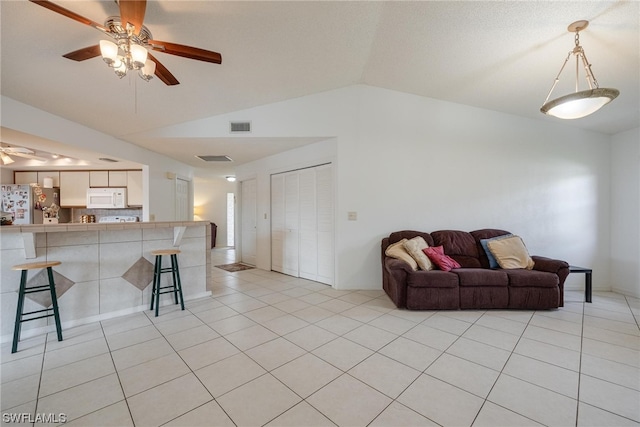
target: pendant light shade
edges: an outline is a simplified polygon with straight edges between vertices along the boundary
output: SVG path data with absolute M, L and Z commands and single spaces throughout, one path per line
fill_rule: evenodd
M 540 109 L 542 113 L 564 119 L 576 119 L 584 117 L 594 113 L 617 97 L 620 93 L 617 89 L 609 88 L 600 88 L 596 79 L 591 69 L 591 65 L 587 59 L 584 51 L 579 42 L 579 32 L 587 27 L 589 23 L 585 20 L 573 22 L 568 28 L 568 32 L 575 32 L 575 47 L 568 54 L 548 94 L 544 104 Z M 560 76 L 572 54 L 576 56 L 575 91 L 576 92 L 548 101 L 559 80 Z M 585 90 L 579 91 L 579 71 L 581 63 L 585 71 L 586 79 L 589 89 Z
M 131 43 L 130 47 L 131 57 L 134 68 L 138 69 L 143 68 L 147 60 L 147 49 L 140 45 Z
M 578 119 L 589 115 L 597 111 L 617 97 L 619 93 L 618 89 L 598 88 L 574 93 L 560 97 L 546 103 L 541 109 L 543 113 L 563 119 Z
M 118 59 L 118 46 L 114 43 L 108 40 L 100 40 L 100 49 L 101 55 L 106 64 L 110 66 L 114 64 Z
M 2 161 L 3 164 L 5 165 L 9 164 L 14 163 L 14 160 L 5 153 L 3 151 L 1 154 L 0 152 L 0 157 Z
M 139 72 L 140 76 L 143 80 L 148 81 L 152 78 L 155 72 L 156 67 L 156 63 L 155 62 L 151 60 L 147 60 L 144 66 L 144 67 L 141 68 Z

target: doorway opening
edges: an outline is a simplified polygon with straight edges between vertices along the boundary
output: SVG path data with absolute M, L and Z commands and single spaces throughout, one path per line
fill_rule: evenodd
M 235 221 L 235 197 L 234 193 L 227 193 L 227 246 L 231 247 L 235 247 L 235 233 L 234 229 Z

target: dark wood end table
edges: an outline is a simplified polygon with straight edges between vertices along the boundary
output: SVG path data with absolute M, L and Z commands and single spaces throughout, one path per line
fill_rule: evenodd
M 570 273 L 585 273 L 585 301 L 588 303 L 592 303 L 592 269 L 576 266 L 569 266 Z

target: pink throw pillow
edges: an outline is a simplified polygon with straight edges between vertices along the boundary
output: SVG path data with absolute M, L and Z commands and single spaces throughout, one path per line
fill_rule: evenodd
M 435 247 L 428 247 L 423 249 L 423 251 L 432 262 L 439 267 L 442 271 L 449 271 L 456 268 L 461 268 L 460 264 L 452 258 L 444 254 L 443 246 L 439 246 Z

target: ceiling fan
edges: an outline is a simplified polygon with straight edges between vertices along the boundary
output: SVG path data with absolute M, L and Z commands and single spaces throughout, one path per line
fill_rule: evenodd
M 220 64 L 222 60 L 221 54 L 203 49 L 173 43 L 154 40 L 149 30 L 143 23 L 147 0 L 115 0 L 119 7 L 120 15 L 108 17 L 103 25 L 86 18 L 47 0 L 29 0 L 34 3 L 86 25 L 93 27 L 116 42 L 104 40 L 97 44 L 62 55 L 66 58 L 81 62 L 101 55 L 106 63 L 111 66 L 119 77 L 123 77 L 128 70 L 138 70 L 141 78 L 148 81 L 154 74 L 167 85 L 176 85 L 180 83 L 148 50 L 156 51 L 201 61 Z
M 29 149 L 20 147 L 0 146 L 0 159 L 3 165 L 14 163 L 14 160 L 10 157 L 13 156 L 20 157 L 34 160 L 42 162 L 46 162 L 48 160 L 46 159 L 35 155 L 35 152 Z

